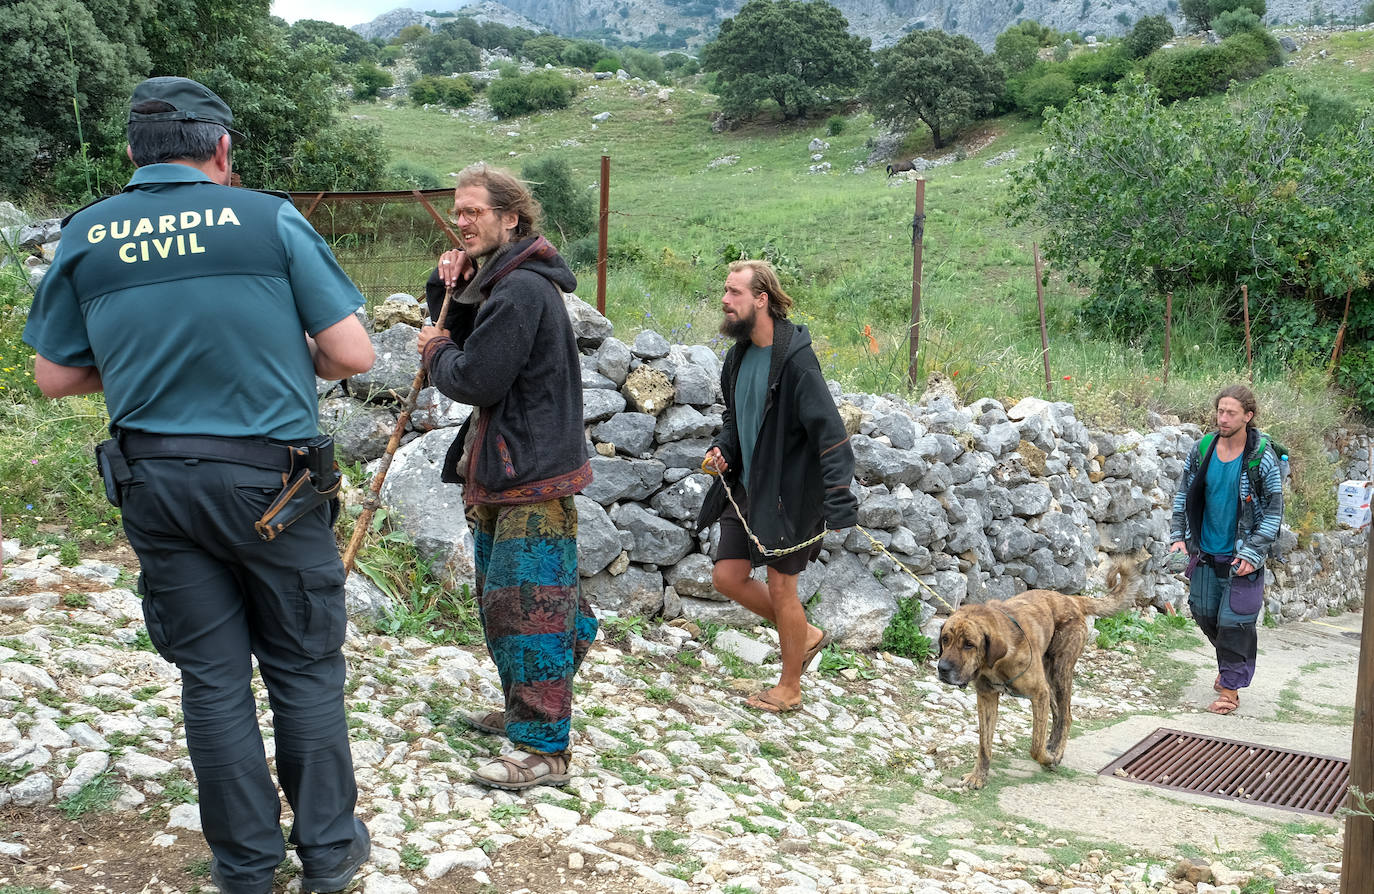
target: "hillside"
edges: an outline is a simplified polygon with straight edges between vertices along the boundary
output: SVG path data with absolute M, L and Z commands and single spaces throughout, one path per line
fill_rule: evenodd
M 1183 23 L 1176 0 L 834 0 L 855 33 L 871 39 L 876 48 L 894 43 L 904 33 L 919 28 L 934 28 L 967 35 L 988 49 L 998 34 L 1017 21 L 1031 18 L 1062 31 L 1105 36 L 1121 34 L 1142 16 L 1164 14 L 1178 27 Z M 500 7 L 563 36 L 613 37 L 633 43 L 661 32 L 687 34 L 687 45 L 693 49 L 713 38 L 720 20 L 737 12 L 742 0 L 572 0 L 483 0 L 481 15 L 513 25 L 497 11 Z M 1269 0 L 1265 21 L 1282 24 L 1355 19 L 1364 4 L 1361 0 Z M 401 18 L 392 13 L 354 29 L 365 36 L 394 36 L 404 25 L 418 22 L 421 14 Z M 429 9 L 477 11 L 464 2 L 453 6 L 438 4 Z

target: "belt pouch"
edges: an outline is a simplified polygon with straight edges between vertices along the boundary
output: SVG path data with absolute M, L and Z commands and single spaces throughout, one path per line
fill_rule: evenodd
M 122 485 L 127 484 L 132 478 L 132 474 L 121 450 L 117 439 L 108 439 L 97 444 L 95 449 L 98 469 L 102 479 L 107 500 L 116 508 L 122 505 Z
M 289 478 L 285 486 L 254 526 L 259 537 L 265 541 L 272 541 L 295 521 L 312 511 L 322 503 L 335 500 L 342 480 L 337 474 L 323 489 L 317 488 L 308 467 L 303 467 L 293 477 Z M 331 505 L 331 526 L 337 514 Z

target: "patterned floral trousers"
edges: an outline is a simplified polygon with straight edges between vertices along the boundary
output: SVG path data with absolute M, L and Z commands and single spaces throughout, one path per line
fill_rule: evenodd
M 577 559 L 577 512 L 572 496 L 532 504 L 471 506 L 466 515 L 475 540 L 476 594 L 487 647 L 497 667 L 505 700 L 506 734 L 512 743 L 529 752 L 561 753 L 569 747 L 573 677 L 595 638 L 599 624 L 580 586 Z

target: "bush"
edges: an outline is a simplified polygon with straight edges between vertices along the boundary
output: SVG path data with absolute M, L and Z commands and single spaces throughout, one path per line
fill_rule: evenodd
M 622 55 L 624 67 L 631 76 L 639 77 L 647 80 L 662 81 L 666 71 L 663 61 L 657 54 L 636 49 L 626 49 Z
M 363 62 L 354 69 L 353 96 L 356 100 L 376 99 L 381 88 L 393 86 L 394 81 L 391 75 L 374 64 L 369 62 Z
M 562 51 L 559 58 L 563 65 L 585 69 L 590 69 L 605 52 L 604 48 L 599 44 L 584 40 L 571 43 Z
M 509 118 L 545 109 L 567 108 L 576 92 L 576 85 L 561 74 L 553 71 L 536 71 L 527 75 L 503 76 L 488 86 L 488 96 L 493 112 L 500 118 Z
M 1249 80 L 1281 62 L 1282 52 L 1276 39 L 1266 31 L 1245 31 L 1223 41 L 1220 45 L 1181 49 L 1153 55 L 1146 60 L 1146 77 L 1158 89 L 1161 100 L 1168 102 L 1224 91 L 1232 80 Z
M 1143 17 L 1137 21 L 1131 31 L 1122 41 L 1128 55 L 1134 59 L 1143 59 L 1168 42 L 1174 35 L 1174 29 L 1165 16 L 1161 15 Z
M 1109 88 L 1130 73 L 1133 67 L 1132 60 L 1121 47 L 1111 47 L 1106 49 L 1080 54 L 1063 65 L 1063 72 L 1077 86 Z
M 1026 113 L 1036 116 L 1041 116 L 1046 108 L 1062 108 L 1076 96 L 1077 88 L 1068 76 L 1058 71 L 1051 71 L 1026 84 L 1022 91 L 1019 105 Z
M 1315 86 L 1297 90 L 1297 100 L 1307 107 L 1302 126 L 1306 138 L 1313 139 L 1336 127 L 1353 127 L 1360 121 L 1360 112 L 1352 102 L 1343 96 L 1331 93 Z
M 384 179 L 386 189 L 434 189 L 444 187 L 444 182 L 436 172 L 417 163 L 406 161 L 397 161 L 387 168 Z
M 621 62 L 619 58 L 615 56 L 603 56 L 595 62 L 592 70 L 595 72 L 614 72 L 621 68 Z
M 476 70 L 480 64 L 480 53 L 476 46 L 464 39 L 451 37 L 442 33 L 436 33 L 424 38 L 418 45 L 416 52 L 416 65 L 423 74 L 432 75 L 441 75 L 456 72 L 466 72 Z
M 1358 20 L 1359 24 L 1367 24 L 1374 23 L 1374 0 L 1371 0 L 1363 6 L 1359 15 Z
M 381 178 L 385 164 L 380 128 L 347 122 L 329 127 L 310 137 L 298 140 L 292 148 L 285 188 L 291 190 L 315 190 L 346 191 L 372 189 Z
M 595 210 L 591 194 L 575 184 L 568 162 L 561 158 L 545 158 L 528 163 L 522 167 L 521 176 L 530 186 L 531 191 L 543 208 L 546 231 L 556 231 L 560 236 L 560 243 L 564 245 L 590 232 L 595 225 Z
M 848 123 L 846 118 L 840 115 L 833 115 L 827 121 L 827 135 L 832 136 L 837 136 L 843 133 L 846 129 Z
M 1247 9 L 1234 9 L 1221 14 L 1214 21 L 1213 28 L 1220 37 L 1226 38 L 1249 31 L 1264 31 L 1264 27 L 1259 17 L 1253 12 Z
M 422 77 L 411 83 L 409 93 L 412 104 L 419 106 L 431 104 L 438 104 L 453 108 L 463 108 L 472 103 L 476 93 L 472 80 L 466 76 L 455 78 Z

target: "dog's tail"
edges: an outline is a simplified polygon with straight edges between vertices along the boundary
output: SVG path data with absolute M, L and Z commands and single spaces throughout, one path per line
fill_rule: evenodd
M 1096 598 L 1085 596 L 1078 597 L 1085 614 L 1101 617 L 1115 613 L 1135 601 L 1140 587 L 1140 578 L 1137 561 L 1124 557 L 1116 557 L 1111 563 L 1106 575 L 1107 592 Z

